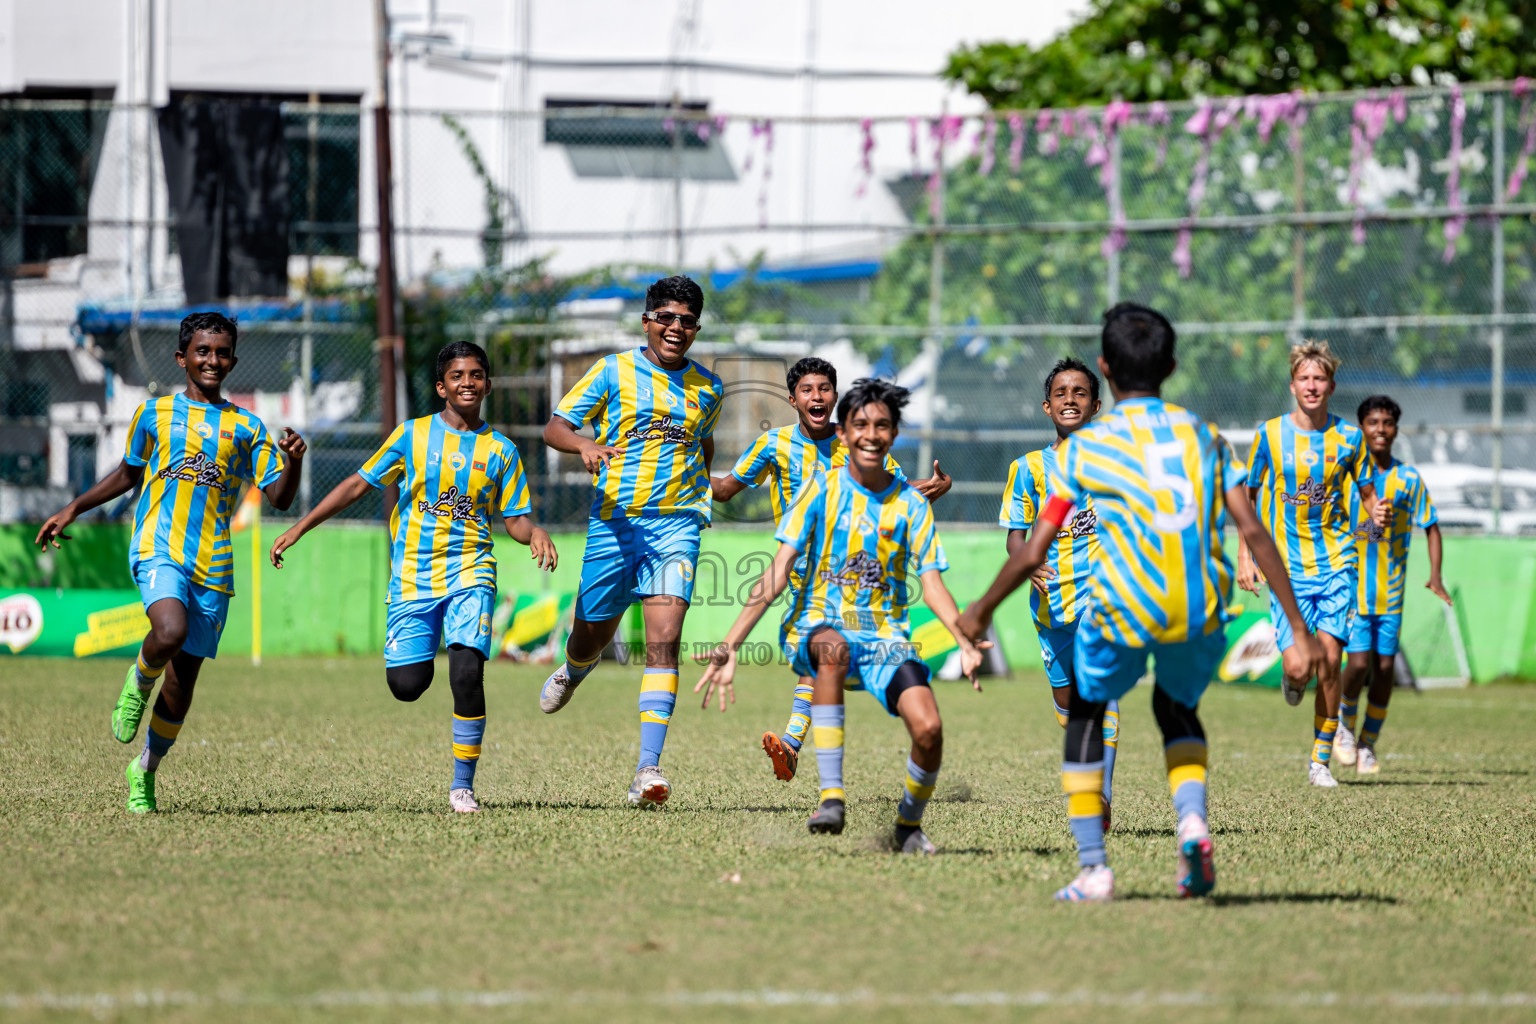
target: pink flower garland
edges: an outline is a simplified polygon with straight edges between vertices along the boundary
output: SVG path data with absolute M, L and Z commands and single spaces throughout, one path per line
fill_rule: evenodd
M 1519 192 L 1527 175 L 1531 154 L 1536 151 L 1536 121 L 1530 117 L 1531 105 L 1530 80 L 1524 77 L 1518 77 L 1513 85 L 1512 96 L 1522 99 L 1518 124 L 1524 126 L 1525 130 L 1524 142 L 1514 169 L 1509 178 L 1505 196 L 1506 200 L 1513 200 Z
M 872 119 L 865 118 L 860 123 L 862 138 L 861 142 L 860 165 L 862 176 L 855 194 L 858 198 L 864 196 L 874 173 L 872 158 L 872 154 L 875 148 Z
M 1348 182 L 1348 200 L 1355 208 L 1356 216 L 1352 229 L 1352 240 L 1357 246 L 1365 243 L 1364 207 L 1358 201 L 1359 186 L 1365 163 L 1374 155 L 1374 148 L 1385 127 L 1389 111 L 1399 124 L 1406 119 L 1406 100 L 1401 91 L 1394 91 L 1388 99 L 1361 99 L 1355 103 L 1352 112 L 1353 122 L 1351 126 L 1351 161 Z
M 909 135 L 909 150 L 912 167 L 911 173 L 915 177 L 920 173 L 919 156 L 919 129 L 920 119 L 916 117 L 908 117 Z
M 980 159 L 978 171 L 983 178 L 989 176 L 995 166 L 996 149 L 997 123 L 990 113 L 984 116 L 982 127 L 978 130 L 977 143 L 981 149 Z
M 760 227 L 766 228 L 768 221 L 768 192 L 772 171 L 771 159 L 774 146 L 774 128 L 772 119 L 752 120 L 751 129 L 751 139 L 755 144 L 761 139 L 762 157 L 761 180 L 758 201 Z M 743 173 L 750 171 L 753 165 L 753 157 L 750 152 L 743 164 Z
M 930 203 L 930 216 L 934 223 L 938 221 L 941 211 L 940 175 L 943 167 L 943 155 L 945 147 L 959 138 L 965 121 L 962 117 L 952 115 L 939 118 L 930 123 L 930 133 L 934 143 L 934 168 L 927 185 Z
M 1447 204 L 1453 210 L 1460 210 L 1462 206 L 1460 191 L 1460 168 L 1466 107 L 1465 100 L 1459 86 L 1451 86 L 1452 105 L 1450 150 L 1448 158 L 1447 189 Z M 1454 259 L 1456 252 L 1456 243 L 1465 228 L 1466 215 L 1453 215 L 1445 221 L 1443 232 L 1446 245 L 1441 259 L 1448 264 Z
M 1213 144 L 1243 111 L 1242 99 L 1232 99 L 1224 103 L 1219 109 L 1207 100 L 1184 125 L 1184 131 L 1200 137 L 1202 141 L 1200 154 L 1195 165 L 1187 197 L 1189 210 L 1185 225 L 1179 229 L 1172 258 L 1181 278 L 1189 278 L 1193 268 L 1191 222 L 1196 218 L 1205 193 Z

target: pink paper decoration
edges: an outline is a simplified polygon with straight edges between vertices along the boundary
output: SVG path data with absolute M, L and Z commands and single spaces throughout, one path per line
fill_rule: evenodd
M 1016 174 L 1020 171 L 1025 135 L 1025 129 L 1023 116 L 1015 112 L 1009 114 L 1008 119 L 1010 130 L 1009 165 L 1012 173 Z
M 1352 109 L 1351 142 L 1351 158 L 1348 182 L 1348 200 L 1355 208 L 1356 216 L 1352 229 L 1352 241 L 1360 246 L 1365 243 L 1364 207 L 1358 200 L 1359 186 L 1365 165 L 1374 154 L 1375 145 L 1382 133 L 1389 113 L 1400 123 L 1407 117 L 1406 100 L 1399 89 L 1386 99 L 1366 97 L 1356 101 Z
M 1460 167 L 1463 137 L 1463 129 L 1466 113 L 1465 99 L 1459 86 L 1451 86 L 1452 106 L 1450 148 L 1448 159 L 1447 190 L 1447 204 L 1453 210 L 1460 210 L 1463 206 L 1460 193 Z M 1456 243 L 1463 232 L 1466 222 L 1466 215 L 1453 215 L 1444 223 L 1443 234 L 1446 243 L 1442 258 L 1447 265 L 1453 260 L 1456 252 Z
M 1515 80 L 1511 95 L 1521 99 L 1521 108 L 1517 124 L 1525 127 L 1525 138 L 1514 169 L 1509 178 L 1505 195 L 1506 200 L 1513 200 L 1519 192 L 1528 173 L 1530 157 L 1536 149 L 1536 121 L 1530 117 L 1531 107 L 1530 80 L 1524 77 L 1520 77 Z
M 997 123 L 990 113 L 984 116 L 982 127 L 978 130 L 977 141 L 981 148 L 980 161 L 978 171 L 983 178 L 989 176 L 994 167 L 996 154 Z
M 867 118 L 862 120 L 860 125 L 862 138 L 861 142 L 860 165 L 862 174 L 860 182 L 856 191 L 856 196 L 861 197 L 865 194 L 873 175 L 872 154 L 875 148 L 872 119 Z
M 940 218 L 942 198 L 939 187 L 943 163 L 943 154 L 946 146 L 959 138 L 964 122 L 963 118 L 951 115 L 939 118 L 930 123 L 930 132 L 934 145 L 934 170 L 930 176 L 927 186 L 930 204 L 930 216 L 935 222 Z

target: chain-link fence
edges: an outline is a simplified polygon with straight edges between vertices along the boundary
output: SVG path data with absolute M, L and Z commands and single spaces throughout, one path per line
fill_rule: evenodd
M 1518 85 L 1008 113 L 968 118 L 814 118 L 723 115 L 700 104 L 559 103 L 526 113 L 403 111 L 394 113 L 396 250 L 406 359 L 398 388 L 405 416 L 433 410 L 432 355 L 448 339 L 474 338 L 491 350 L 496 381 L 486 417 L 520 444 L 546 522 L 580 524 L 591 486 L 574 460 L 547 452 L 537 438 L 555 400 L 601 354 L 635 344 L 645 283 L 681 267 L 706 284 L 707 313 L 695 354 L 728 382 L 728 402 L 717 437 L 717 473 L 764 428 L 790 421 L 782 371 L 802 353 L 828 356 L 846 377 L 888 374 L 917 389 L 897 455 L 916 476 L 936 457 L 957 483 L 939 510 L 946 521 L 993 522 L 1008 462 L 1053 437 L 1038 402 L 1043 373 L 1060 354 L 1094 355 L 1100 311 L 1121 299 L 1162 308 L 1180 329 L 1180 366 L 1168 394 L 1217 422 L 1243 448 L 1257 423 L 1286 409 L 1286 346 L 1301 337 L 1326 337 L 1345 359 L 1333 407 L 1348 419 L 1366 394 L 1389 393 L 1405 408 L 1402 455 L 1423 467 L 1447 525 L 1511 533 L 1536 530 L 1536 436 L 1525 408 L 1536 382 L 1536 202 L 1523 179 L 1536 137 L 1529 95 Z M 162 151 L 164 113 L 83 102 L 0 102 L 0 400 L 0 518 L 34 515 L 115 462 L 121 427 L 139 399 L 178 384 L 171 339 L 196 277 L 186 271 L 190 215 L 198 212 Z M 286 294 L 230 301 L 246 328 L 229 392 L 269 422 L 305 430 L 313 448 L 302 508 L 355 468 L 378 438 L 371 134 L 357 106 L 266 101 L 266 150 L 238 133 L 220 140 L 245 201 L 227 275 L 247 292 L 276 259 L 285 269 Z M 721 513 L 722 524 L 762 518 L 751 503 Z

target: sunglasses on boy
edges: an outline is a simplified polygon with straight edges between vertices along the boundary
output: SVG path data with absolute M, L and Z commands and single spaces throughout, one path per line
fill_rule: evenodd
M 679 324 L 684 331 L 697 331 L 700 322 L 698 317 L 690 314 L 678 314 L 668 311 L 644 312 L 643 318 L 664 327 L 670 326 L 675 322 Z

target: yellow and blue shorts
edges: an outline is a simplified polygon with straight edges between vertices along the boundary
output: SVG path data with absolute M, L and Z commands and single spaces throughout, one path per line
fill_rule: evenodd
M 907 673 L 907 681 L 922 680 L 918 685 L 927 685 L 932 671 L 919 658 L 917 649 L 909 640 L 881 638 L 865 631 L 848 629 L 828 623 L 820 623 L 791 631 L 781 629 L 781 646 L 786 657 L 790 658 L 792 671 L 801 677 L 815 677 L 820 659 L 813 637 L 819 630 L 835 629 L 847 642 L 850 659 L 844 689 L 866 691 L 876 698 L 892 717 L 897 715 L 896 706 L 902 691 L 911 686 L 893 687 L 892 683 L 903 665 L 912 662 L 916 671 Z
M 700 542 L 700 519 L 692 512 L 639 518 L 590 519 L 574 617 L 587 622 L 605 621 L 622 615 L 631 604 L 644 597 L 663 595 L 677 597 L 691 604 Z
M 1225 629 L 1219 627 L 1215 632 L 1197 639 L 1180 643 L 1155 643 L 1145 647 L 1126 647 L 1108 641 L 1091 628 L 1077 631 L 1075 650 L 1078 692 L 1085 699 L 1099 703 L 1118 700 L 1131 690 L 1145 674 L 1149 656 L 1155 661 L 1157 685 L 1178 703 L 1191 708 L 1197 707 L 1226 651 Z
M 164 599 L 176 600 L 185 607 L 187 621 L 187 635 L 180 652 L 198 658 L 215 658 L 227 614 L 230 595 L 193 582 L 188 568 L 164 556 L 151 556 L 130 566 L 146 612 L 155 603 Z
M 1308 630 L 1314 634 L 1325 633 L 1342 641 L 1349 637 L 1350 619 L 1355 598 L 1355 570 L 1349 569 L 1318 576 L 1291 576 L 1291 583 L 1298 606 Z M 1270 597 L 1271 617 L 1278 649 L 1284 651 L 1295 644 L 1290 624 L 1272 591 Z
M 1074 685 L 1077 678 L 1074 662 L 1074 649 L 1078 620 L 1065 627 L 1054 627 L 1036 626 L 1043 661 L 1048 681 L 1052 688 Z
M 479 651 L 484 658 L 490 657 L 492 616 L 495 604 L 495 588 L 481 585 L 462 589 L 440 597 L 391 601 L 388 607 L 385 655 L 386 666 L 391 668 L 433 660 L 442 644 L 457 644 Z
M 1402 613 L 1388 614 L 1355 614 L 1351 622 L 1345 650 L 1352 653 L 1369 652 L 1385 655 L 1394 655 L 1398 652 Z

